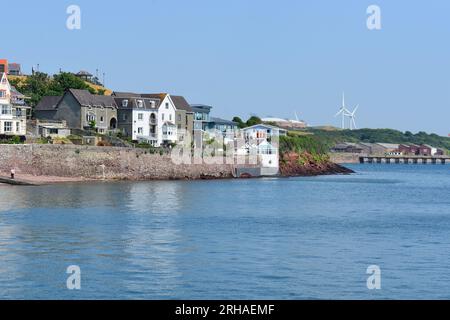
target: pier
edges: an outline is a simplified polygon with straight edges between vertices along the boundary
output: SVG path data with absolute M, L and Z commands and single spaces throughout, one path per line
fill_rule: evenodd
M 434 157 L 426 156 L 361 156 L 358 161 L 362 164 L 368 163 L 371 164 L 436 164 L 440 164 L 444 165 L 446 164 L 450 164 L 450 157 L 446 156 L 438 156 Z
M 37 184 L 27 181 L 19 179 L 13 179 L 5 177 L 1 177 L 0 175 L 0 184 L 6 184 L 22 186 L 36 186 Z

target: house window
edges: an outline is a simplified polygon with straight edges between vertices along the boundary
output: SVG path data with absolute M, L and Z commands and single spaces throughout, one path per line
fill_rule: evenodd
M 125 114 L 123 114 L 123 120 L 126 121 L 127 119 L 127 115 Z
M 138 129 L 138 134 L 143 134 L 143 129 L 144 128 L 140 127 Z
M 166 120 L 165 119 L 165 114 L 163 112 L 162 117 L 162 121 Z
M 4 90 L 0 90 L 0 98 L 5 98 L 6 96 L 6 91 Z
M 22 109 L 16 109 L 16 115 L 17 117 L 21 117 L 23 114 Z
M 128 105 L 128 100 L 123 100 L 122 102 L 122 106 L 125 107 L 129 106 Z
M 4 122 L 4 132 L 12 132 L 12 122 Z
M 103 123 L 104 122 L 104 118 L 102 115 L 100 118 L 100 122 Z
M 172 121 L 172 114 L 170 114 L 169 117 L 169 121 Z
M 143 120 L 143 113 L 139 113 L 138 116 L 138 120 Z
M 2 115 L 11 115 L 12 113 L 12 109 L 10 105 L 2 105 L 1 112 Z
M 181 115 L 178 115 L 178 120 L 180 123 L 182 118 Z
M 16 122 L 16 133 L 19 133 L 20 131 L 20 122 Z
M 169 109 L 169 103 L 166 102 L 165 104 L 165 108 L 168 109 Z
M 87 122 L 91 122 L 96 120 L 96 118 L 95 114 L 91 113 L 88 113 L 86 116 L 86 118 Z

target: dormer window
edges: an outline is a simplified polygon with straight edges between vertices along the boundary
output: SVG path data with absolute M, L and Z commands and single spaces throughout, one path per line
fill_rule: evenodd
M 122 107 L 127 107 L 128 105 L 128 100 L 123 100 L 122 103 Z
M 143 108 L 143 100 L 137 100 L 137 104 L 138 108 Z

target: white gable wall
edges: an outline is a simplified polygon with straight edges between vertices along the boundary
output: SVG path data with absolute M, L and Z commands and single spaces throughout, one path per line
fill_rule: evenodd
M 157 110 L 138 109 L 134 109 L 132 113 L 132 117 L 133 121 L 132 126 L 132 139 L 136 141 L 139 140 L 139 137 L 146 138 L 150 137 L 150 128 L 151 124 L 150 119 L 152 113 L 157 114 Z M 142 115 L 142 119 L 139 119 L 139 115 Z M 140 127 L 142 130 L 141 134 L 139 131 Z
M 166 96 L 161 103 L 159 108 L 158 115 L 158 145 L 161 145 L 163 142 L 163 126 L 165 122 L 170 122 L 174 124 L 176 123 L 176 109 L 175 105 L 170 97 L 170 95 L 166 95 Z M 173 142 L 177 142 L 177 130 L 175 125 L 173 137 L 171 140 Z
M 0 135 L 12 135 L 22 136 L 26 135 L 26 115 L 19 117 L 16 116 L 16 109 L 11 103 L 11 87 L 5 73 L 0 80 L 0 90 L 4 91 L 4 96 L 0 98 Z M 8 110 L 8 114 L 2 114 L 2 109 Z M 26 113 L 25 109 L 23 109 L 22 113 Z M 20 109 L 20 107 L 16 107 Z

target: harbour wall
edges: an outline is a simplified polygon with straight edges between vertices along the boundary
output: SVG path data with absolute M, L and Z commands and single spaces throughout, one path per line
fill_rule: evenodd
M 331 161 L 338 164 L 346 164 L 359 163 L 359 159 L 361 155 L 362 154 L 346 153 L 331 153 L 329 154 L 330 158 L 330 162 Z
M 34 144 L 30 145 L 0 145 L 0 171 L 8 172 L 14 167 L 17 174 L 29 174 L 37 176 L 76 177 L 91 179 L 143 180 L 158 180 L 183 179 L 181 180 L 232 178 L 235 169 L 233 165 L 227 164 L 175 164 L 169 155 L 151 154 L 148 150 L 135 148 L 98 147 L 65 145 L 47 145 Z

